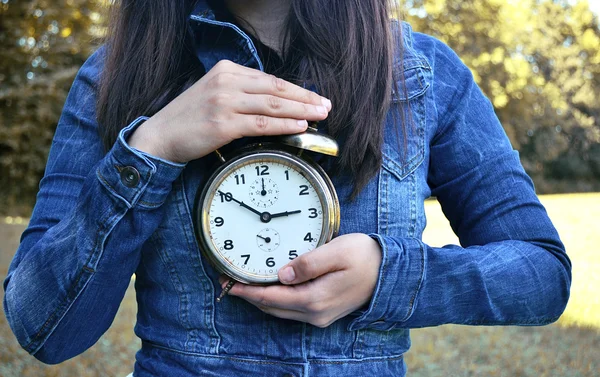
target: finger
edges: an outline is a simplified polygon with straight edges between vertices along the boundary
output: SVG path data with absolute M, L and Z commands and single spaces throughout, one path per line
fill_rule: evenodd
M 279 270 L 278 276 L 282 284 L 299 284 L 311 280 L 328 273 L 345 269 L 346 265 L 344 255 L 335 243 L 329 243 L 321 246 L 314 250 L 304 254 L 295 259 Z
M 327 110 L 331 110 L 332 105 L 329 99 L 311 91 L 294 84 L 270 74 L 232 62 L 228 60 L 221 60 L 215 66 L 217 72 L 216 75 L 223 74 L 232 73 L 240 75 L 239 80 L 235 80 L 239 85 L 240 83 L 247 94 L 269 94 L 314 105 L 320 105 L 325 106 Z
M 302 310 L 297 310 L 285 307 L 279 307 L 270 302 L 271 305 L 265 305 L 265 300 L 257 301 L 256 302 L 255 297 L 245 295 L 243 296 L 239 296 L 262 311 L 273 316 L 281 318 L 294 320 L 309 323 L 319 327 L 325 327 L 332 323 L 335 319 L 350 313 L 351 311 L 344 312 L 340 315 L 334 316 L 326 310 L 328 306 L 321 303 L 312 304 L 302 308 Z
M 308 126 L 307 120 L 303 120 L 284 118 L 279 118 L 262 115 L 238 114 L 235 117 L 235 121 L 228 125 L 231 129 L 229 134 L 237 138 L 253 136 L 264 136 L 290 134 L 302 132 L 306 130 Z
M 240 297 L 258 307 L 265 308 L 270 308 L 284 310 L 291 310 L 305 313 L 310 306 L 311 299 L 314 295 L 306 285 L 298 286 L 273 285 L 265 286 L 240 284 L 235 284 L 229 292 L 229 295 Z
M 273 117 L 312 120 L 316 121 L 325 119 L 328 114 L 327 108 L 321 105 L 314 105 L 287 99 L 271 95 L 256 95 L 244 94 L 237 100 L 235 105 L 237 112 L 244 114 L 261 114 Z
M 254 76 L 248 75 L 244 75 L 239 83 L 239 87 L 247 94 L 267 94 L 283 98 L 317 106 L 324 106 L 327 110 L 331 110 L 331 101 L 325 97 L 321 96 L 316 93 L 272 75 L 263 74 Z

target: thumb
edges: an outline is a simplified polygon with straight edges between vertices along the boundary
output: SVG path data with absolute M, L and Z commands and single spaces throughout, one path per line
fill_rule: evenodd
M 281 269 L 278 274 L 280 282 L 284 284 L 299 284 L 314 279 L 327 273 L 337 271 L 343 269 L 344 261 L 338 253 L 338 248 L 333 244 L 329 243 L 321 246 L 296 258 Z

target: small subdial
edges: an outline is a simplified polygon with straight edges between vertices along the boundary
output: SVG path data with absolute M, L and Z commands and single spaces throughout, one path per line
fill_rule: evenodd
M 271 206 L 278 200 L 279 196 L 279 190 L 277 184 L 272 180 L 268 178 L 259 178 L 250 184 L 250 188 L 249 197 L 253 204 L 261 208 L 267 208 Z
M 256 236 L 257 243 L 258 247 L 264 251 L 269 252 L 274 251 L 280 244 L 280 237 L 279 233 L 275 230 L 271 228 L 265 228 L 259 232 Z

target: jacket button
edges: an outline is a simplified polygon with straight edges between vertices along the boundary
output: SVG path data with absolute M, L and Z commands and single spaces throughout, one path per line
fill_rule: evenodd
M 284 377 L 296 377 L 294 375 L 290 373 L 287 373 L 282 376 Z
M 132 188 L 138 185 L 138 184 L 140 180 L 140 175 L 138 171 L 134 167 L 129 166 L 122 168 L 122 169 L 120 173 L 121 182 L 126 186 Z

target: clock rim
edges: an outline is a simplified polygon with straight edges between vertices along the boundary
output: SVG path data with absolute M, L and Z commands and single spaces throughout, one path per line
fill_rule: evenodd
M 304 157 L 299 157 L 286 151 L 277 149 L 263 149 L 259 151 L 253 150 L 244 152 L 225 162 L 214 171 L 208 179 L 202 190 L 198 192 L 194 214 L 196 235 L 200 242 L 200 250 L 218 272 L 223 273 L 237 281 L 248 284 L 270 284 L 279 282 L 278 275 L 259 275 L 245 271 L 227 261 L 210 241 L 209 232 L 209 213 L 207 204 L 214 198 L 215 193 L 209 195 L 209 191 L 214 191 L 231 172 L 236 169 L 236 165 L 249 164 L 254 160 L 269 159 L 274 162 L 285 162 L 293 164 L 299 171 L 303 171 L 308 174 L 307 180 L 311 183 L 323 205 L 324 212 L 323 229 L 317 247 L 329 242 L 339 232 L 340 218 L 340 209 L 338 197 L 334 186 L 326 172 L 317 164 Z

